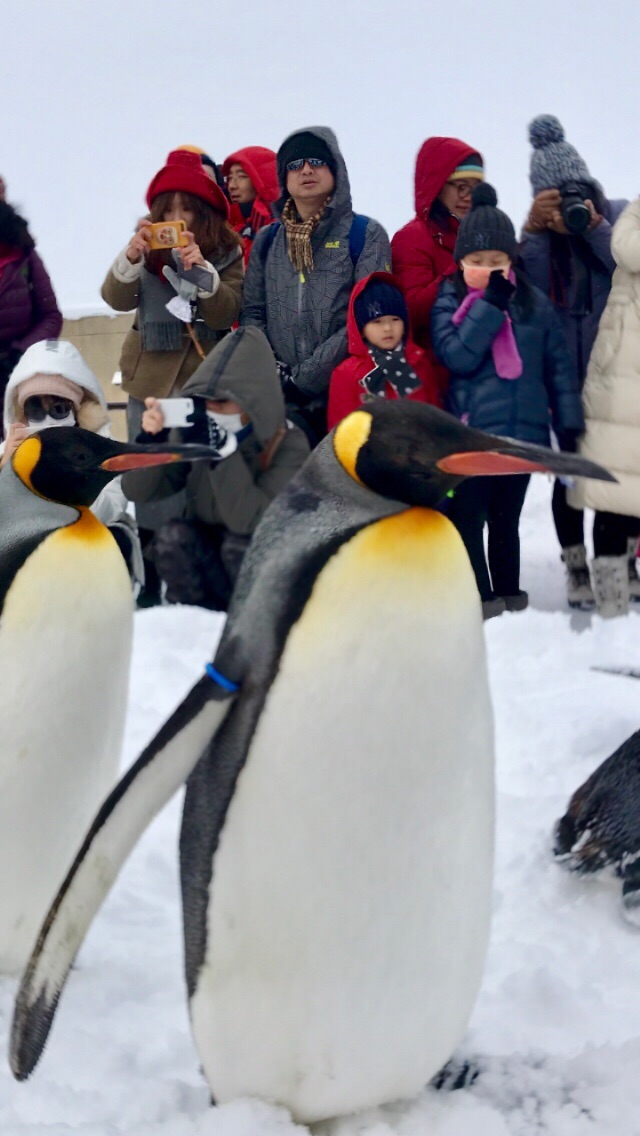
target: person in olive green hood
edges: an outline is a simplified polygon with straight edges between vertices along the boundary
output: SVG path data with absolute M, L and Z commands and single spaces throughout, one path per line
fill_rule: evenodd
M 147 398 L 140 440 L 161 434 L 186 442 L 197 441 L 193 433 L 203 430 L 220 451 L 221 461 L 141 470 L 123 477 L 123 489 L 128 498 L 137 503 L 156 501 L 186 489 L 185 513 L 164 523 L 154 537 L 153 553 L 159 574 L 166 584 L 166 598 L 169 603 L 190 603 L 216 610 L 226 610 L 242 559 L 263 512 L 309 455 L 309 447 L 303 432 L 287 423 L 275 359 L 264 334 L 256 327 L 243 327 L 231 333 L 212 350 L 185 385 L 180 395 L 193 399 L 196 406 L 196 425 L 165 432 L 163 410 L 157 399 Z

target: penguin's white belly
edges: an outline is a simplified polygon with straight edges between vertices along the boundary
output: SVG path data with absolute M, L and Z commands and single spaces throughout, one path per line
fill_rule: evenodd
M 90 516 L 74 526 L 56 531 L 41 544 L 18 572 L 7 596 L 0 621 L 0 970 L 13 973 L 25 964 L 42 921 L 101 802 L 117 778 L 126 710 L 132 630 L 132 599 L 127 572 L 115 542 L 107 530 Z
M 418 1093 L 447 1060 L 464 1033 L 481 978 L 489 931 L 493 848 L 493 732 L 479 600 L 471 568 L 457 532 L 441 515 L 417 508 L 362 530 L 324 568 L 298 623 L 293 627 L 231 804 L 214 861 L 209 906 L 207 955 L 191 1005 L 195 1038 L 213 1094 L 220 1102 L 248 1094 L 281 1102 L 301 1121 L 312 1122 Z

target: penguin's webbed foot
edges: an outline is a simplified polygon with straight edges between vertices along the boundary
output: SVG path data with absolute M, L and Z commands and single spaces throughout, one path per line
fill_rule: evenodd
M 440 1091 L 454 1091 L 472 1087 L 480 1075 L 481 1067 L 479 1063 L 473 1060 L 460 1060 L 452 1059 L 431 1079 L 430 1086 Z

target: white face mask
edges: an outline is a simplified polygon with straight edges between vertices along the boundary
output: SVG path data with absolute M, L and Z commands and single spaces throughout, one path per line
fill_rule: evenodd
M 44 419 L 36 423 L 27 420 L 26 427 L 26 432 L 29 436 L 47 428 L 54 427 L 71 427 L 76 425 L 76 420 L 74 412 L 70 411 L 68 415 L 62 419 L 55 419 L 47 414 Z
M 209 418 L 214 421 L 217 426 L 229 433 L 238 434 L 247 424 L 242 422 L 242 415 L 238 413 L 234 414 L 222 414 L 207 409 L 206 413 Z

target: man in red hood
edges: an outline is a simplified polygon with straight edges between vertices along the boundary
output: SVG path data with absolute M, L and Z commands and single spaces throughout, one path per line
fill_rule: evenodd
M 431 357 L 429 334 L 430 313 L 442 278 L 457 270 L 453 255 L 459 224 L 470 208 L 472 191 L 484 177 L 482 157 L 472 147 L 455 138 L 431 137 L 424 142 L 417 156 L 415 175 L 415 199 L 416 217 L 396 233 L 391 243 L 393 272 L 403 286 L 416 342 L 428 351 L 438 372 L 439 383 L 443 392 L 446 387 L 446 370 Z
M 359 281 L 351 292 L 347 320 L 348 345 L 349 355 L 333 372 L 330 383 L 327 418 L 329 430 L 350 413 L 361 408 L 368 400 L 378 397 L 390 399 L 404 398 L 439 405 L 439 392 L 434 370 L 424 351 L 414 343 L 411 333 L 410 319 L 402 289 L 395 277 L 387 272 L 375 272 Z
M 250 146 L 239 150 L 227 157 L 222 167 L 229 198 L 231 202 L 230 223 L 244 240 L 245 266 L 248 260 L 255 234 L 274 219 L 271 206 L 280 196 L 275 152 L 265 147 Z

